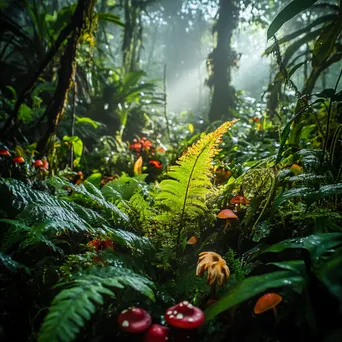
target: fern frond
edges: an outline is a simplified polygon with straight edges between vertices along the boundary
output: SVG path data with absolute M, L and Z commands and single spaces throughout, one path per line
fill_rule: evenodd
M 131 232 L 119 229 L 114 229 L 116 230 L 111 230 L 110 235 L 119 245 L 127 247 L 137 254 L 143 254 L 146 252 L 151 252 L 154 248 L 154 247 L 150 240 L 146 237 L 142 237 L 135 234 Z
M 114 222 L 116 224 L 128 224 L 129 220 L 128 216 L 124 213 L 114 204 L 106 199 L 100 190 L 95 187 L 92 183 L 86 181 L 82 184 L 78 185 L 75 185 L 59 177 L 52 177 L 47 180 L 47 183 L 51 185 L 56 189 L 61 190 L 61 189 L 70 188 L 72 191 L 72 193 L 63 199 L 70 201 L 74 201 L 83 206 L 88 207 L 101 213 L 103 217 Z
M 17 272 L 19 268 L 20 269 L 24 269 L 26 271 L 24 272 L 30 273 L 30 269 L 25 266 L 12 259 L 10 256 L 0 252 L 0 263 L 2 263 L 6 268 L 12 272 Z
M 90 319 L 92 314 L 96 312 L 96 305 L 104 305 L 104 295 L 114 296 L 114 292 L 110 288 L 122 289 L 129 287 L 154 300 L 154 295 L 151 288 L 153 283 L 147 279 L 134 273 L 130 269 L 117 268 L 110 266 L 100 268 L 94 268 L 87 272 L 76 274 L 70 284 L 70 288 L 62 290 L 54 299 L 50 308 L 49 312 L 44 321 L 39 335 L 38 342 L 66 342 L 74 340 L 82 327 L 84 326 L 86 321 Z
M 19 248 L 32 248 L 36 247 L 40 244 L 44 244 L 50 248 L 55 252 L 60 252 L 58 253 L 63 254 L 63 250 L 56 245 L 61 242 L 56 238 L 56 233 L 61 231 L 59 224 L 55 222 L 48 221 L 42 222 L 37 226 L 33 226 L 31 227 L 27 225 L 23 221 L 17 220 L 2 219 L 0 222 L 3 222 L 9 224 L 11 228 L 6 232 L 2 241 L 1 249 L 5 251 L 15 244 L 20 243 Z
M 157 219 L 164 220 L 170 220 L 175 223 L 175 217 L 178 221 L 179 231 L 183 228 L 183 224 L 185 220 L 192 220 L 204 214 L 207 209 L 206 202 L 206 198 L 211 192 L 212 184 L 210 179 L 212 167 L 211 163 L 213 158 L 218 152 L 219 138 L 238 120 L 233 120 L 222 125 L 213 132 L 203 136 L 199 141 L 191 146 L 178 160 L 176 165 L 171 167 L 168 175 L 169 179 L 163 180 L 160 184 L 160 192 L 156 197 L 156 205 L 164 209 L 164 214 L 157 216 Z

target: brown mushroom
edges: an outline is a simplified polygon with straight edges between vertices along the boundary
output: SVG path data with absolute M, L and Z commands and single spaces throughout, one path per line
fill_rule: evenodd
M 224 228 L 224 232 L 226 230 L 228 226 L 231 219 L 237 219 L 238 217 L 232 210 L 228 209 L 222 209 L 217 216 L 217 218 L 224 219 L 226 219 L 226 223 Z

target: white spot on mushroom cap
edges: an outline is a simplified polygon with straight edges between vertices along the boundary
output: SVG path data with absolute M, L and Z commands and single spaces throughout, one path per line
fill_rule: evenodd
M 169 317 L 169 318 L 173 318 L 175 316 L 171 314 Z
M 193 305 L 192 304 L 188 304 L 188 308 L 193 308 Z
M 190 317 L 188 320 L 189 322 L 193 322 L 194 320 L 194 319 Z
M 165 337 L 165 340 L 168 340 L 168 337 Z
M 183 301 L 184 306 L 185 305 L 188 305 L 190 303 L 187 301 Z
M 172 311 L 168 311 L 167 314 L 167 315 L 171 315 L 172 313 Z
M 175 315 L 178 313 L 175 309 L 173 312 L 174 316 Z
M 183 319 L 184 318 L 183 314 L 179 313 L 178 313 L 176 317 L 176 319 Z
M 126 320 L 125 319 L 122 323 L 122 327 L 128 327 L 129 326 L 129 322 Z
M 124 314 L 129 311 L 126 309 L 122 311 L 121 314 Z
M 179 306 L 182 307 L 183 307 L 183 303 L 180 303 Z

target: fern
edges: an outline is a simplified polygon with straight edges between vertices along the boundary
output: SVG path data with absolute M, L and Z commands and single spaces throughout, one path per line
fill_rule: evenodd
M 56 189 L 60 191 L 63 189 L 69 188 L 73 191 L 67 197 L 65 191 L 63 192 L 66 200 L 71 201 L 75 201 L 83 206 L 90 207 L 95 210 L 100 211 L 103 216 L 107 219 L 112 221 L 116 224 L 128 224 L 129 220 L 126 214 L 125 214 L 116 206 L 111 202 L 106 200 L 106 199 L 100 190 L 95 187 L 92 183 L 86 181 L 82 184 L 78 185 L 71 184 L 68 181 L 58 177 L 54 177 L 47 180 L 48 184 L 52 185 Z
M 1 245 L 2 250 L 8 250 L 12 246 L 20 242 L 19 249 L 31 248 L 35 248 L 40 244 L 44 244 L 50 248 L 55 252 L 63 254 L 63 250 L 56 245 L 62 242 L 57 239 L 56 232 L 60 231 L 59 225 L 54 222 L 49 221 L 43 222 L 36 226 L 31 227 L 26 225 L 25 223 L 19 220 L 14 220 L 2 219 L 0 222 L 8 223 L 11 227 L 5 235 Z
M 0 263 L 2 263 L 6 268 L 12 272 L 16 272 L 20 269 L 26 270 L 24 271 L 29 274 L 30 274 L 30 269 L 25 266 L 12 259 L 10 256 L 0 252 Z
M 177 221 L 178 227 L 178 231 L 177 244 L 179 244 L 181 232 L 183 228 L 185 220 L 192 220 L 204 214 L 207 209 L 206 202 L 206 197 L 211 193 L 212 185 L 210 178 L 212 166 L 211 163 L 213 158 L 218 151 L 218 145 L 220 137 L 238 120 L 234 120 L 223 124 L 213 132 L 203 136 L 199 141 L 191 146 L 177 161 L 177 165 L 172 166 L 168 175 L 169 179 L 163 180 L 160 184 L 160 192 L 156 197 L 156 205 L 164 209 L 163 213 L 157 217 L 157 219 L 172 222 Z
M 100 268 L 94 268 L 85 273 L 83 272 L 75 275 L 73 280 L 68 284 L 72 287 L 63 290 L 55 297 L 50 308 L 49 312 L 44 321 L 39 335 L 38 342 L 66 342 L 74 340 L 82 327 L 84 326 L 86 321 L 90 319 L 92 314 L 96 312 L 96 304 L 100 305 L 104 305 L 104 295 L 114 296 L 114 292 L 109 288 L 123 289 L 129 286 L 154 301 L 154 295 L 151 288 L 153 283 L 147 279 L 136 274 L 130 270 L 108 266 Z

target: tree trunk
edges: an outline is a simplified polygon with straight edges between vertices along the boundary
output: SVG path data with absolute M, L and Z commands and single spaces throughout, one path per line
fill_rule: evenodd
M 238 9 L 233 0 L 220 0 L 219 5 L 218 19 L 212 33 L 217 34 L 217 44 L 213 51 L 209 57 L 209 61 L 212 73 L 209 78 L 208 85 L 213 91 L 211 106 L 209 114 L 209 120 L 212 122 L 218 120 L 231 120 L 233 116 L 233 111 L 235 100 L 234 88 L 230 85 L 231 81 L 231 68 L 235 58 L 235 54 L 231 47 L 231 41 L 234 29 L 236 28 L 237 22 Z
M 124 8 L 125 24 L 123 44 L 122 43 L 123 61 L 122 66 L 125 74 L 135 71 L 139 69 L 140 54 L 142 45 L 142 28 L 141 9 L 141 5 L 139 4 L 139 0 L 124 0 Z
M 55 92 L 53 97 L 43 116 L 43 117 L 47 117 L 47 129 L 44 135 L 39 142 L 37 148 L 37 149 L 41 155 L 46 151 L 49 139 L 55 135 L 58 125 L 64 113 L 68 94 L 72 81 L 74 77 L 76 64 L 75 63 L 77 48 L 82 32 L 91 21 L 94 8 L 96 1 L 92 0 L 79 0 L 77 7 L 71 20 L 71 22 L 76 23 L 72 34 L 69 38 L 63 55 L 60 62 L 60 69 L 58 75 L 58 80 Z

